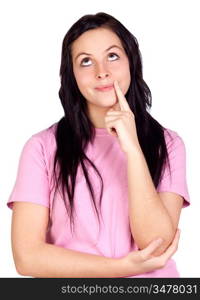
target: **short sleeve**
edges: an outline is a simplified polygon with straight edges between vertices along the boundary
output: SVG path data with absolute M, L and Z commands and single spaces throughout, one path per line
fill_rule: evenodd
M 40 139 L 36 136 L 32 136 L 25 144 L 22 150 L 19 161 L 16 180 L 14 186 L 7 203 L 8 207 L 12 208 L 14 202 L 29 202 L 37 204 L 40 204 L 44 206 L 49 207 L 49 189 L 48 174 L 46 165 L 45 161 L 44 148 Z
M 184 199 L 183 207 L 187 207 L 190 203 L 190 199 L 188 191 L 186 176 L 186 151 L 184 143 L 181 137 L 177 134 L 173 132 L 172 136 L 167 134 L 165 135 L 167 148 L 169 158 L 170 170 L 166 164 L 161 180 L 161 181 L 157 189 L 158 192 L 172 192 L 181 195 Z

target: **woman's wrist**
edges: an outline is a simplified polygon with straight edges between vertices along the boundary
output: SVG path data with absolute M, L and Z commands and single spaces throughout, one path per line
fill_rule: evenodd
M 124 277 L 133 276 L 134 274 L 134 270 L 133 270 L 134 268 L 132 264 L 132 267 L 126 256 L 123 257 L 116 260 L 118 261 L 116 262 L 118 269 L 120 272 L 119 276 L 117 277 Z

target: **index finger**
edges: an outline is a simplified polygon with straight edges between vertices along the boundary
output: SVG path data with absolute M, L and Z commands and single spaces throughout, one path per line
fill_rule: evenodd
M 128 105 L 127 101 L 122 92 L 117 81 L 114 81 L 114 87 L 116 92 L 120 107 L 122 111 L 129 111 L 130 109 L 129 105 Z

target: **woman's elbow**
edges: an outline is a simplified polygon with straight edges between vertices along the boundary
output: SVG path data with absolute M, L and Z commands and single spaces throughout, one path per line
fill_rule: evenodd
M 160 238 L 163 240 L 159 247 L 152 253 L 152 255 L 157 256 L 159 256 L 163 254 L 170 245 L 172 242 L 174 238 L 176 230 L 175 231 L 173 227 L 170 228 L 169 227 L 167 231 L 163 230 L 162 232 L 158 233 L 155 235 L 150 237 L 150 233 L 149 235 L 147 234 L 145 239 L 141 240 L 141 239 L 139 240 L 137 244 L 139 249 L 141 250 L 147 247 L 152 241 L 157 239 Z
M 152 253 L 155 256 L 159 256 L 163 254 L 171 244 L 173 241 L 176 231 L 176 230 L 171 229 L 171 230 L 160 236 L 161 237 L 163 241 L 159 247 Z
M 29 269 L 26 263 L 18 260 L 14 260 L 16 270 L 19 275 L 24 276 L 30 276 Z
M 19 254 L 13 253 L 14 262 L 17 273 L 22 276 L 31 276 L 31 265 L 33 265 L 33 256 L 22 253 Z

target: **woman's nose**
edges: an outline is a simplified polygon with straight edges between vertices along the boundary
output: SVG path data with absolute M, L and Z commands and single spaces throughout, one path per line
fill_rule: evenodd
M 101 73 L 97 75 L 97 78 L 101 79 L 99 78 L 105 78 L 109 76 L 109 74 L 107 73 Z
M 105 78 L 109 76 L 110 75 L 109 71 L 104 67 L 106 66 L 98 66 L 96 72 L 96 78 L 100 79 L 101 78 Z

